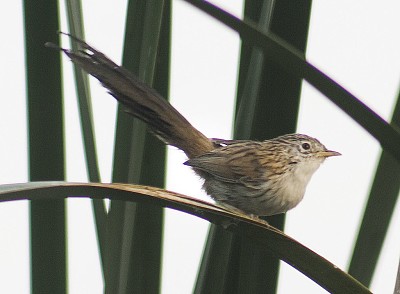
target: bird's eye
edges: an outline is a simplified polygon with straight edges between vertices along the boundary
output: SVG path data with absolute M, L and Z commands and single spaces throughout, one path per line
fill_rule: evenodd
M 304 143 L 303 142 L 302 147 L 304 150 L 309 150 L 310 148 L 310 144 L 308 143 Z

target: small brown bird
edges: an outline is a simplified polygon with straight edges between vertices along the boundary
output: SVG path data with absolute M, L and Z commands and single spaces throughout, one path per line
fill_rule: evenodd
M 62 50 L 74 63 L 99 80 L 119 102 L 123 104 L 129 113 L 147 123 L 153 133 L 163 141 L 184 151 L 189 159 L 184 164 L 192 167 L 199 176 L 204 179 L 203 188 L 216 202 L 226 207 L 243 212 L 251 216 L 267 216 L 286 212 L 296 206 L 303 198 L 308 182 L 313 174 L 327 157 L 341 155 L 337 152 L 329 150 L 315 138 L 301 134 L 288 134 L 269 140 L 261 141 L 209 139 L 194 127 L 167 101 L 154 90 L 147 86 L 131 73 L 113 62 L 102 53 L 96 50 L 81 40 L 69 35 L 82 46 L 83 50 L 75 51 L 61 48 L 48 42 L 46 46 Z

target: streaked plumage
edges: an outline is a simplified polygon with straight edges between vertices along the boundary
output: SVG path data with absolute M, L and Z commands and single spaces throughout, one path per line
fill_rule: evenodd
M 98 79 L 120 103 L 124 105 L 129 113 L 147 123 L 153 133 L 166 143 L 177 147 L 185 152 L 189 159 L 185 164 L 192 167 L 197 174 L 204 179 L 203 189 L 215 200 L 223 205 L 253 216 L 266 216 L 285 212 L 294 207 L 302 200 L 307 185 L 312 175 L 327 157 L 340 155 L 340 153 L 328 150 L 317 139 L 301 134 L 291 134 L 260 142 L 256 141 L 244 141 L 213 139 L 209 139 L 196 129 L 167 101 L 155 91 L 140 81 L 130 72 L 114 63 L 103 54 L 82 41 L 71 36 L 84 50 L 74 51 L 60 48 L 53 44 L 46 44 L 61 50 L 70 57 L 73 62 Z
M 188 160 L 186 164 L 207 174 L 204 178 L 206 179 L 203 186 L 207 193 L 223 205 L 231 206 L 250 214 L 259 216 L 264 215 L 271 215 L 285 212 L 296 206 L 303 198 L 306 187 L 311 177 L 326 157 L 339 155 L 339 153 L 327 150 L 325 146 L 316 139 L 303 134 L 290 134 L 260 142 L 254 141 L 214 140 L 217 144 L 226 145 L 199 156 Z

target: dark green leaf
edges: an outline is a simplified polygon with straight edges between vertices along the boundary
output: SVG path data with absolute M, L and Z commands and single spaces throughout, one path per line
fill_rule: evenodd
M 43 180 L 64 180 L 64 141 L 61 70 L 60 54 L 50 54 L 48 49 L 43 45 L 49 41 L 58 44 L 60 39 L 56 33 L 59 29 L 58 6 L 58 1 L 40 1 L 24 0 L 24 7 L 26 62 L 27 96 L 29 157 L 29 178 L 34 181 Z M 65 199 L 43 199 L 30 202 L 31 256 L 31 293 L 67 293 L 66 266 L 65 207 Z
M 399 162 L 395 160 L 391 154 L 384 150 L 381 155 L 366 207 L 349 268 L 349 273 L 368 286 L 371 282 L 372 278 L 382 247 L 399 194 L 400 184 L 400 166 Z M 398 95 L 397 102 L 392 119 L 392 126 L 396 128 L 400 127 L 400 95 Z M 379 216 L 379 221 L 376 220 Z
M 143 293 L 146 289 L 146 293 L 158 293 L 160 285 L 162 230 L 163 211 L 159 208 L 149 207 L 144 204 L 120 203 L 111 201 L 110 213 L 111 224 L 109 237 L 110 242 L 115 244 L 110 252 L 111 269 L 113 276 L 105 291 L 109 293 L 115 293 L 117 289 L 123 293 Z M 128 5 L 123 62 L 124 67 L 135 73 L 145 82 L 152 86 L 155 76 L 159 79 L 156 84 L 162 87 L 158 90 L 167 97 L 168 90 L 169 56 L 169 49 L 157 56 L 160 38 L 164 41 L 163 48 L 169 48 L 170 5 L 168 1 L 156 0 L 152 1 L 132 0 Z M 160 186 L 164 186 L 165 146 L 152 137 L 146 135 L 146 129 L 144 123 L 131 117 L 124 112 L 119 105 L 115 145 L 113 182 L 145 183 Z M 156 68 L 157 57 L 162 66 Z M 161 30 L 161 23 L 164 18 L 163 30 Z

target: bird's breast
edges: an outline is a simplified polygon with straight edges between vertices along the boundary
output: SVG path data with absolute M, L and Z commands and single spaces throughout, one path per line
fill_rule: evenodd
M 300 163 L 292 170 L 283 176 L 280 182 L 280 190 L 278 193 L 280 198 L 282 202 L 282 206 L 287 207 L 288 210 L 294 208 L 303 198 L 308 184 L 311 178 L 314 173 L 319 167 L 322 161 L 318 160 L 313 160 L 315 161 L 311 161 Z

